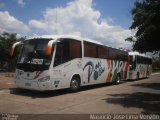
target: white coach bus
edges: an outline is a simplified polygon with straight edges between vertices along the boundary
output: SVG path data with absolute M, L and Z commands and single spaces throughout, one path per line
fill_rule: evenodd
M 19 88 L 37 90 L 43 91 L 46 90 L 52 90 L 66 88 L 71 88 L 71 90 L 76 91 L 81 86 L 110 82 L 118 83 L 122 80 L 125 80 L 129 78 L 129 67 L 128 52 L 106 46 L 99 42 L 88 39 L 84 39 L 80 37 L 74 36 L 67 36 L 46 36 L 29 39 L 22 42 L 18 42 L 13 45 L 11 51 L 11 55 L 14 56 L 14 48 L 19 44 L 23 45 L 22 46 L 17 63 L 16 72 L 16 86 Z
M 152 58 L 149 56 L 142 54 L 141 54 L 137 52 L 129 52 L 130 62 L 130 66 L 129 79 L 136 79 L 145 78 L 149 78 L 151 74 L 152 70 Z

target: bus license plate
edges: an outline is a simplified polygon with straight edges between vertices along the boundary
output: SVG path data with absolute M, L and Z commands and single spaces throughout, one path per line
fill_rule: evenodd
M 25 83 L 25 86 L 31 86 L 31 83 Z

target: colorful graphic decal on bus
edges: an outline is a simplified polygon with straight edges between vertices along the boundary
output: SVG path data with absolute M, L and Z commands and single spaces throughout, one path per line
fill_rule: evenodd
M 93 74 L 93 75 L 94 80 L 97 80 L 99 76 L 100 77 L 102 75 L 105 70 L 105 67 L 102 67 L 101 61 L 97 61 L 99 62 L 94 66 L 94 63 L 91 61 L 90 61 L 86 63 L 83 69 L 84 70 L 88 65 L 88 82 L 90 82 L 91 75 Z
M 100 77 L 102 75 L 105 70 L 105 67 L 102 67 L 101 61 L 100 61 L 95 65 L 94 74 L 94 80 L 97 80 L 99 76 Z
M 142 78 L 147 76 L 147 74 L 149 67 L 148 69 L 149 65 L 142 64 L 138 64 L 140 65 L 137 65 L 137 71 L 139 71 L 139 77 Z
M 90 82 L 91 78 L 92 74 L 93 75 L 93 79 L 96 80 L 98 80 L 99 77 L 103 75 L 102 74 L 105 72 L 106 75 L 107 73 L 106 81 L 109 82 L 113 82 L 117 80 L 117 76 L 121 77 L 119 78 L 125 80 L 126 80 L 128 76 L 127 76 L 129 69 L 129 63 L 124 61 L 111 60 L 107 60 L 106 64 L 107 63 L 105 66 L 103 66 L 101 61 L 98 61 L 94 66 L 94 62 L 90 61 L 86 63 L 83 69 L 83 72 L 87 67 L 88 77 L 88 82 Z
M 42 72 L 43 71 L 36 71 L 36 75 L 35 75 L 34 79 L 38 78 L 39 76 Z
M 122 79 L 127 79 L 127 75 L 129 68 L 129 63 L 128 62 L 113 60 L 107 60 L 108 72 L 107 80 L 105 80 L 109 82 L 110 81 L 116 81 L 118 73 L 117 75 L 118 72 L 120 77 Z
M 118 67 L 118 61 L 108 60 L 107 59 L 108 72 L 107 81 L 115 81 L 116 79 Z
M 88 82 L 90 82 L 90 78 L 94 69 L 94 63 L 92 61 L 88 61 L 90 62 L 87 62 L 83 69 L 84 72 L 84 70 L 88 65 Z

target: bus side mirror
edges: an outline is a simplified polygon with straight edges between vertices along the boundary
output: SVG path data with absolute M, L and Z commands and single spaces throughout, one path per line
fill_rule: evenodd
M 46 49 L 46 55 L 49 56 L 52 54 L 53 44 L 53 42 L 56 40 L 53 40 L 49 41 L 47 46 Z
M 11 58 L 14 54 L 14 51 L 16 46 L 22 43 L 21 41 L 19 42 L 17 42 L 13 44 L 11 49 L 10 52 Z

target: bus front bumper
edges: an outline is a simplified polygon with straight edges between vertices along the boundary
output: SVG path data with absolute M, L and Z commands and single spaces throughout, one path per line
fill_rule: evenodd
M 49 81 L 47 82 L 40 82 L 36 81 L 22 80 L 16 80 L 16 87 L 19 88 L 32 90 L 41 91 L 53 90 L 53 89 L 50 82 Z

